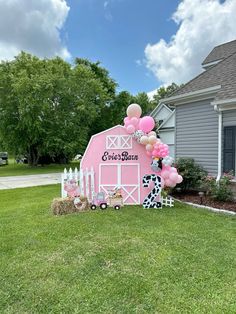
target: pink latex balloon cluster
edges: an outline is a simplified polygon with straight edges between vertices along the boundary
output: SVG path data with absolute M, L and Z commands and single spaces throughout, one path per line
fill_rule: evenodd
M 138 128 L 139 124 L 139 121 L 140 119 L 136 117 L 132 117 L 132 118 L 127 117 L 125 118 L 124 119 L 124 124 L 126 128 L 126 130 L 128 134 L 133 134 L 136 130 L 140 129 Z
M 162 165 L 162 171 L 161 171 L 157 174 L 160 175 L 162 179 L 162 183 L 161 181 L 162 187 L 166 186 L 169 187 L 175 187 L 176 185 L 177 184 L 182 182 L 183 180 L 182 176 L 178 174 L 177 170 L 175 167 L 167 166 Z
M 127 117 L 124 118 L 124 124 L 128 134 L 133 134 L 133 136 L 137 141 L 139 143 L 145 146 L 146 153 L 149 157 L 156 158 L 167 158 L 165 163 L 167 164 L 162 163 L 162 171 L 156 174 L 161 175 L 162 181 L 162 187 L 166 186 L 169 187 L 175 187 L 177 183 L 181 183 L 183 179 L 181 175 L 179 175 L 176 168 L 171 166 L 172 160 L 171 163 L 167 162 L 171 157 L 169 157 L 169 149 L 168 145 L 163 143 L 157 136 L 156 132 L 152 131 L 155 126 L 155 120 L 150 116 L 145 116 L 141 118 L 142 111 L 140 106 L 137 104 L 131 104 L 127 109 Z
M 162 158 L 167 157 L 169 154 L 169 149 L 168 145 L 161 142 L 161 140 L 155 137 L 153 136 L 155 135 L 150 135 L 148 138 L 148 144 L 146 144 L 146 154 L 151 157 L 155 157 Z M 142 138 L 141 138 L 140 142 L 142 145 L 143 141 Z
M 159 157 L 163 158 L 169 155 L 169 149 L 168 145 L 161 142 L 156 144 L 155 143 L 154 148 L 152 152 L 152 156 L 155 157 Z
M 124 124 L 128 134 L 133 134 L 135 131 L 139 129 L 140 115 L 141 117 L 142 112 L 141 107 L 137 104 L 131 104 L 127 109 L 127 117 L 124 118 Z
M 127 117 L 124 118 L 124 124 L 126 128 L 128 134 L 133 134 L 136 130 L 140 130 L 146 133 L 150 132 L 154 127 L 155 123 L 154 119 L 150 116 L 145 116 L 141 118 L 142 111 L 141 107 L 137 104 L 132 104 L 128 106 L 127 111 Z

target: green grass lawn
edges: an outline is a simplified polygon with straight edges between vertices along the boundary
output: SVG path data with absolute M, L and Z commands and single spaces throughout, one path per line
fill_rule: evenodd
M 59 172 L 63 172 L 64 168 L 65 168 L 69 169 L 70 167 L 75 168 L 75 167 L 79 168 L 79 162 L 72 162 L 69 164 L 64 165 L 62 164 L 53 164 L 42 166 L 35 167 L 31 167 L 26 164 L 17 164 L 12 157 L 9 160 L 9 164 L 7 165 L 0 166 L 0 177 L 5 176 L 12 176 L 36 174 L 54 173 Z
M 236 313 L 236 238 L 235 219 L 231 216 L 221 215 L 179 204 L 174 208 L 144 210 L 142 207 L 126 207 L 119 211 L 110 210 L 90 212 L 57 217 L 51 215 L 50 208 L 51 199 L 59 194 L 59 185 L 11 190 L 0 190 L 0 313 L 137 313 Z

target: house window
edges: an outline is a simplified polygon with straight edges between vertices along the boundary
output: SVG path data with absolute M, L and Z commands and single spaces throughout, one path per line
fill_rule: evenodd
M 236 163 L 236 158 L 235 160 L 236 152 L 236 126 L 231 126 L 229 127 L 225 127 L 224 130 L 224 140 L 223 159 L 223 171 L 227 173 L 233 171 L 234 176 L 235 175 Z

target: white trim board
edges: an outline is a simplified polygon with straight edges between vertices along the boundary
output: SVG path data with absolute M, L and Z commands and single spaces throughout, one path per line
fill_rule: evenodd
M 203 68 L 206 69 L 210 66 L 215 65 L 224 59 L 217 59 L 217 60 L 203 64 L 202 65 Z
M 167 98 L 162 99 L 161 102 L 162 103 L 172 104 L 176 106 L 177 105 L 190 103 L 188 102 L 193 101 L 197 101 L 205 99 L 213 98 L 218 91 L 220 90 L 221 86 L 222 85 L 217 85 L 212 87 L 195 91 L 193 92 L 185 93 L 180 95 L 174 96 Z
M 221 111 L 232 110 L 236 109 L 236 98 L 232 98 L 230 99 L 230 98 L 228 99 L 212 101 L 211 104 L 212 105 L 213 105 L 215 110 Z
M 162 109 L 164 107 L 171 113 L 172 111 L 168 106 L 163 103 L 160 103 L 160 104 L 156 106 L 154 110 L 151 112 L 150 116 L 158 115 L 158 114 Z
M 162 124 L 161 124 L 158 129 L 159 131 L 162 127 L 163 129 L 163 127 L 172 117 L 175 113 L 175 110 L 172 111 L 171 109 L 172 113 L 165 119 L 167 120 L 164 120 Z M 172 129 L 176 127 L 174 125 L 173 127 L 169 127 L 169 129 Z

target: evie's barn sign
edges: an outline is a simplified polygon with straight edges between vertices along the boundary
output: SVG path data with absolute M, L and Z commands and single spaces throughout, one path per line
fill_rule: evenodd
M 108 151 L 105 151 L 102 156 L 102 161 L 114 161 L 112 160 L 119 161 L 120 161 L 136 160 L 137 161 L 138 159 L 138 155 L 134 155 L 130 154 L 126 151 L 124 151 L 120 153 L 117 154 L 113 153 L 110 154 Z

